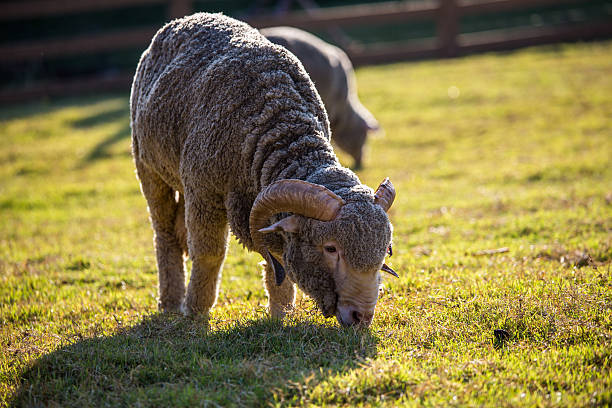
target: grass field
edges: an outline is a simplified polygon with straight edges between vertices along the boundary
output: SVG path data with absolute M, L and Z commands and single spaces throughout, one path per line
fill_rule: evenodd
M 0 406 L 270 406 L 304 405 L 421 406 L 603 406 L 612 404 L 612 89 L 612 42 L 529 49 L 513 53 L 362 68 L 358 73 L 360 96 L 384 127 L 386 136 L 372 139 L 365 169 L 358 176 L 372 188 L 389 175 L 399 193 L 390 214 L 395 227 L 393 265 L 402 278 L 385 280 L 374 323 L 369 330 L 342 329 L 334 320 L 324 320 L 306 297 L 299 300 L 297 310 L 282 324 L 266 318 L 264 293 L 257 265 L 261 258 L 231 243 L 218 302 L 208 326 L 176 315 L 159 315 L 156 310 L 156 266 L 148 217 L 130 159 L 127 94 L 47 102 L 0 108 Z

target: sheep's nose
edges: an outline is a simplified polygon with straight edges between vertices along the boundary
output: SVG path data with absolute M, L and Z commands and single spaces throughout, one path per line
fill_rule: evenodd
M 351 326 L 355 325 L 368 326 L 372 323 L 373 313 L 361 311 L 355 308 L 345 307 L 339 307 L 338 319 L 341 324 L 345 326 Z

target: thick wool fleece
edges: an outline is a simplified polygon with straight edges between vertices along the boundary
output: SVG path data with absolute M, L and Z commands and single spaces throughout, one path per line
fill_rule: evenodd
M 301 179 L 323 185 L 343 197 L 349 203 L 341 210 L 341 220 L 357 223 L 337 234 L 339 241 L 356 249 L 350 251 L 354 265 L 381 264 L 385 254 L 377 247 L 389 245 L 390 225 L 383 211 L 373 203 L 373 192 L 361 184 L 356 174 L 340 166 L 329 142 L 329 124 L 323 104 L 306 72 L 297 58 L 282 47 L 273 44 L 248 25 L 219 14 L 198 13 L 172 22 L 160 29 L 142 56 L 134 79 L 131 98 L 133 154 L 143 193 L 147 201 L 154 230 L 159 273 L 160 307 L 164 310 L 176 310 L 182 300 L 185 313 L 205 313 L 215 304 L 220 273 L 227 246 L 228 225 L 243 245 L 252 250 L 253 244 L 249 229 L 249 215 L 256 196 L 266 186 L 280 179 Z M 266 241 L 271 252 L 282 253 L 290 279 L 312 297 L 327 315 L 331 314 L 335 300 L 334 283 L 329 271 L 302 262 L 304 255 L 299 246 L 312 248 L 312 239 L 333 234 L 333 224 L 327 223 L 328 227 L 305 230 L 298 236 L 290 237 L 285 234 L 269 234 Z M 293 301 L 293 285 L 275 288 L 270 277 L 270 268 L 266 267 L 266 283 L 270 298 L 270 311 L 282 309 Z M 183 258 L 185 248 L 193 262 L 191 277 L 185 300 Z M 369 225 L 376 229 L 384 223 L 382 230 L 351 237 L 346 234 L 359 233 Z M 347 215 L 370 208 L 352 220 Z M 368 214 L 374 217 L 370 220 L 360 220 Z
M 299 29 L 291 27 L 273 27 L 260 30 L 262 34 L 271 41 L 276 44 L 282 45 L 298 57 L 313 81 L 325 105 L 329 116 L 332 133 L 332 140 L 342 149 L 351 155 L 355 161 L 355 166 L 360 168 L 362 160 L 362 151 L 369 131 L 378 128 L 378 124 L 371 113 L 362 105 L 358 98 L 354 70 L 349 58 L 341 49 L 323 41 L 314 35 Z

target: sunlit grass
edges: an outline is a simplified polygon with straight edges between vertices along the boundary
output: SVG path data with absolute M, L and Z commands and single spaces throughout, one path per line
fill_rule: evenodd
M 156 314 L 156 266 L 145 203 L 140 193 L 129 152 L 129 117 L 127 95 L 80 98 L 0 109 L 0 405 L 47 406 L 342 405 L 411 406 L 583 406 L 612 404 L 612 279 L 610 273 L 612 251 L 612 42 L 530 49 L 514 53 L 362 68 L 358 73 L 360 97 L 385 128 L 385 136 L 371 139 L 362 181 L 373 187 L 389 175 L 399 193 L 390 214 L 395 228 L 393 265 L 402 278 L 385 280 L 373 327 L 367 331 L 342 330 L 335 321 L 322 319 L 307 298 L 300 299 L 296 312 L 283 324 L 267 319 L 257 257 L 232 241 L 225 265 L 219 301 L 208 323 Z M 481 251 L 499 249 L 489 256 Z

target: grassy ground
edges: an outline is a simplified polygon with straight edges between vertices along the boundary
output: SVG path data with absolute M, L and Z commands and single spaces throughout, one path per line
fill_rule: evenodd
M 232 406 L 298 405 L 429 406 L 587 406 L 612 404 L 612 233 L 612 43 L 541 48 L 506 54 L 364 68 L 358 72 L 361 98 L 383 125 L 387 135 L 372 140 L 365 170 L 358 175 L 372 187 L 389 175 L 399 192 L 390 216 L 395 226 L 394 255 L 390 262 L 402 277 L 385 281 L 373 326 L 365 332 L 339 328 L 335 321 L 322 319 L 308 299 L 301 299 L 296 312 L 283 324 L 267 320 L 257 255 L 246 253 L 232 240 L 219 298 L 208 329 L 201 323 L 156 313 L 156 270 L 150 225 L 129 154 L 128 96 L 85 98 L 0 109 L 0 406 Z M 490 254 L 482 251 L 507 247 L 508 251 Z

